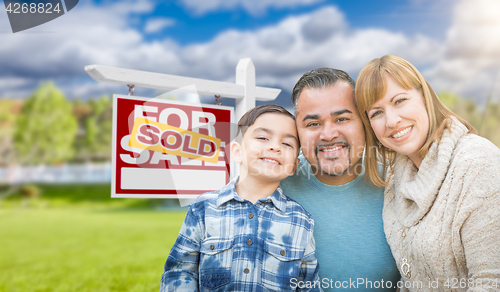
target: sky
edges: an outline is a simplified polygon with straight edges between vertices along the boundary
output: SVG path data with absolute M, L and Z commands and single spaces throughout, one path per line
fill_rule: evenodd
M 499 74 L 500 70 L 500 0 L 387 0 L 383 1 L 273 0 L 175 0 L 171 1 L 137 0 L 106 1 L 80 0 L 77 6 L 66 14 L 52 21 L 19 33 L 12 33 L 6 10 L 0 11 L 0 98 L 27 98 L 41 82 L 53 81 L 69 99 L 98 97 L 104 94 L 126 94 L 128 90 L 125 86 L 96 82 L 84 70 L 84 66 L 96 64 L 235 83 L 235 68 L 241 58 L 251 58 L 256 68 L 256 85 L 283 89 L 275 102 L 290 108 L 290 93 L 295 83 L 304 72 L 321 67 L 333 67 L 347 71 L 355 80 L 360 70 L 372 59 L 388 54 L 399 55 L 414 64 L 437 92 L 449 91 L 484 104 L 491 93 L 499 100 L 500 88 Z M 159 94 L 158 90 L 137 88 L 135 95 L 153 97 Z M 202 97 L 202 101 L 212 101 L 213 97 Z M 229 105 L 231 101 L 224 99 L 223 104 Z

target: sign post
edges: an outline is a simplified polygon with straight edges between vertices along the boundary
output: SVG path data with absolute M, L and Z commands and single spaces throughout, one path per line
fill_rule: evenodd
M 205 105 L 118 95 L 114 95 L 112 197 L 141 198 L 176 198 L 193 199 L 198 195 L 205 192 L 219 189 L 229 182 L 232 175 L 237 175 L 236 169 L 230 167 L 229 144 L 234 135 L 235 123 L 244 113 L 254 107 L 256 100 L 267 101 L 274 100 L 282 90 L 273 88 L 257 87 L 255 83 L 255 68 L 250 58 L 239 60 L 236 70 L 236 83 L 230 83 L 141 71 L 97 65 L 86 66 L 85 70 L 95 81 L 157 89 L 167 91 L 174 90 L 192 92 L 193 84 L 198 94 L 215 95 L 236 99 L 235 109 L 218 105 Z
M 198 94 L 213 95 L 219 95 L 223 97 L 236 99 L 235 113 L 236 111 L 236 121 L 247 111 L 255 106 L 255 100 L 264 101 L 270 101 L 275 99 L 281 91 L 280 89 L 255 86 L 255 69 L 251 59 L 248 58 L 239 60 L 236 70 L 236 83 L 232 83 L 215 81 L 149 72 L 98 65 L 90 65 L 85 67 L 86 72 L 96 81 L 124 85 L 134 85 L 137 87 L 142 87 L 156 89 L 164 91 L 176 90 L 183 91 L 183 88 L 190 88 L 190 86 L 195 85 Z M 193 92 L 189 89 L 188 92 Z M 245 100 L 245 102 L 240 101 Z

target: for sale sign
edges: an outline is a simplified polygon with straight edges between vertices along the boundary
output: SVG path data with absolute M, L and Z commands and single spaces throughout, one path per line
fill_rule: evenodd
M 219 189 L 230 181 L 230 173 L 229 145 L 233 132 L 233 111 L 231 107 L 195 104 L 167 100 L 115 95 L 113 110 L 113 158 L 112 197 L 131 198 L 193 198 L 202 193 Z

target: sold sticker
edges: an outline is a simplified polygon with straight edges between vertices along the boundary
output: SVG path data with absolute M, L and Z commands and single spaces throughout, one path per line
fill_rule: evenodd
M 129 146 L 184 157 L 192 159 L 197 159 L 208 162 L 217 163 L 219 158 L 219 152 L 221 140 L 215 137 L 210 136 L 191 131 L 139 117 L 136 117 L 130 139 Z

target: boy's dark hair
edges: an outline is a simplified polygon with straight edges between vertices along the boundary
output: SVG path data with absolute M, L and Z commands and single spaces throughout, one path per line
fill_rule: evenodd
M 295 117 L 287 110 L 281 106 L 274 104 L 265 104 L 253 108 L 245 113 L 240 119 L 238 123 L 238 130 L 237 137 L 243 138 L 248 128 L 254 124 L 257 118 L 263 114 L 268 113 L 276 113 L 285 115 L 291 118 L 295 121 Z M 299 150 L 300 148 L 300 142 L 299 144 Z M 239 136 L 240 134 L 241 132 L 241 136 Z

